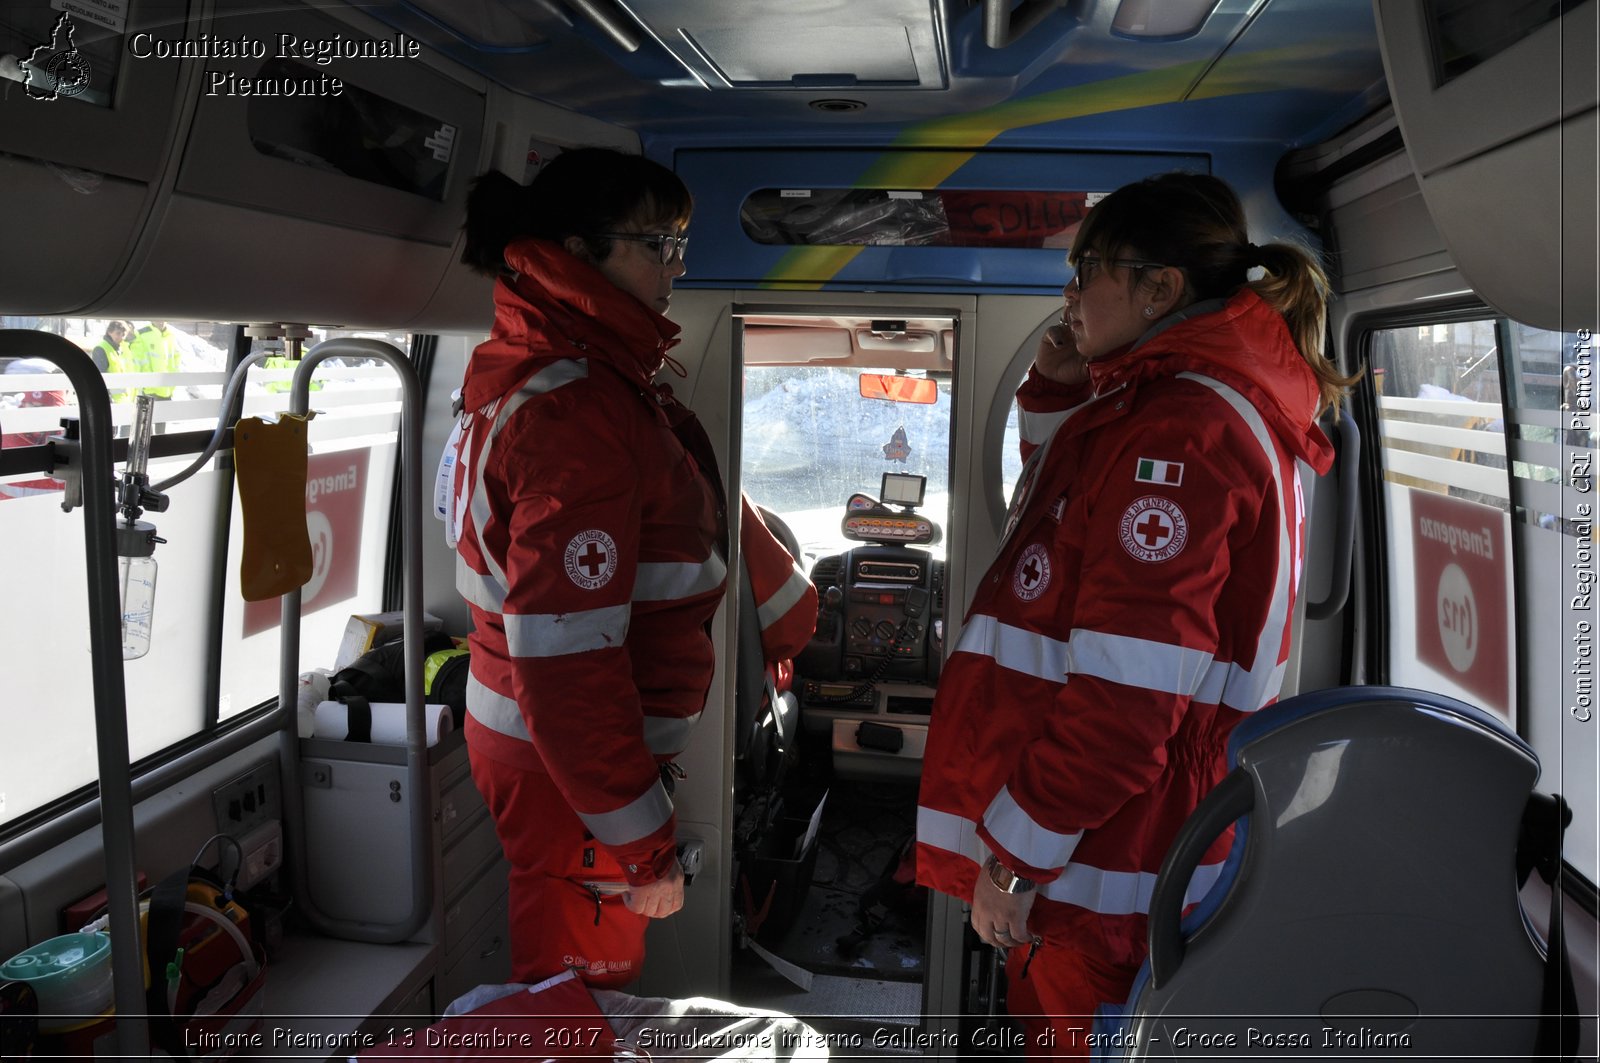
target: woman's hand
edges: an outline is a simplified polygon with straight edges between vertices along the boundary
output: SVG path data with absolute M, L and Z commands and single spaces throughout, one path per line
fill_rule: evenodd
M 678 862 L 674 860 L 667 875 L 646 885 L 630 887 L 623 895 L 625 905 L 632 912 L 651 918 L 666 918 L 681 909 L 684 899 L 684 874 Z
M 1033 939 L 1026 924 L 1037 892 L 1032 890 L 1011 894 L 1006 893 L 994 886 L 986 872 L 980 870 L 976 877 L 972 902 L 971 923 L 979 938 L 989 945 L 1010 949 L 1029 943 Z
M 1088 379 L 1088 359 L 1079 354 L 1072 333 L 1065 324 L 1058 323 L 1050 325 L 1040 340 L 1033 367 L 1039 375 L 1054 382 L 1066 385 L 1081 384 Z

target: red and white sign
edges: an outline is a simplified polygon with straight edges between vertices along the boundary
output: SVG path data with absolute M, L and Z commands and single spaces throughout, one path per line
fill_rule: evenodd
M 1509 639 L 1505 515 L 1500 509 L 1428 491 L 1410 491 L 1415 557 L 1414 568 L 1418 659 L 1459 683 L 1481 700 L 1481 706 L 1508 716 Z
M 308 461 L 306 503 L 307 523 L 314 564 L 313 573 L 302 590 L 302 616 L 350 599 L 357 593 L 359 581 L 360 550 L 370 454 L 369 448 L 309 456 Z M 245 603 L 242 634 L 247 637 L 276 626 L 281 618 L 281 599 Z

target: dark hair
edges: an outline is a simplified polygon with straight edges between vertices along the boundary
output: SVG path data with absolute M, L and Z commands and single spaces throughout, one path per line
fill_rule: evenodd
M 672 170 L 644 157 L 604 148 L 590 147 L 565 151 L 547 163 L 526 187 L 494 169 L 477 178 L 468 198 L 462 263 L 479 272 L 494 275 L 504 269 L 504 248 L 515 239 L 537 237 L 559 242 L 570 236 L 582 237 L 591 256 L 601 261 L 609 255 L 612 241 L 595 237 L 596 233 L 616 230 L 626 223 L 680 226 L 687 223 L 694 202 L 686 186 Z
M 107 322 L 105 330 L 106 334 L 115 329 L 119 329 L 126 333 L 130 333 L 135 331 L 131 323 L 122 319 L 113 319 Z
M 1094 206 L 1077 233 L 1069 259 L 1074 263 L 1091 248 L 1105 257 L 1136 257 L 1183 269 L 1194 299 L 1227 298 L 1248 284 L 1284 318 L 1297 349 L 1317 377 L 1321 398 L 1318 411 L 1338 405 L 1346 389 L 1361 375 L 1343 376 L 1323 352 L 1329 284 L 1321 265 L 1303 248 L 1280 242 L 1258 247 L 1249 241 L 1242 204 L 1229 184 L 1206 174 L 1175 172 L 1151 177 L 1116 190 Z M 1264 269 L 1264 278 L 1251 282 L 1247 272 L 1256 265 Z

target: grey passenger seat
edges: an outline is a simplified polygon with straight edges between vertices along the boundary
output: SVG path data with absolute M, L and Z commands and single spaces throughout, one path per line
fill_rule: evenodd
M 1540 766 L 1531 748 L 1499 720 L 1462 702 L 1428 692 L 1386 687 L 1349 687 L 1304 694 L 1261 711 L 1238 726 L 1228 747 L 1231 772 L 1184 825 L 1157 879 L 1151 903 L 1149 957 L 1122 1012 L 1102 1009 L 1095 1028 L 1096 1059 L 1369 1057 L 1374 1058 L 1530 1058 L 1539 1029 L 1545 950 L 1525 915 L 1517 891 L 1518 832 Z M 1180 923 L 1193 873 L 1209 844 L 1237 820 L 1235 838 L 1218 880 Z

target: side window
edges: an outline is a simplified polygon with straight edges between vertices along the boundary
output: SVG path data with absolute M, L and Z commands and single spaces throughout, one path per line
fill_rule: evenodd
M 168 492 L 168 510 L 144 515 L 166 542 L 155 550 L 157 572 L 149 652 L 125 663 L 130 758 L 145 758 L 277 696 L 278 602 L 246 603 L 239 600 L 237 575 L 242 541 L 230 456 L 224 454 Z M 0 613 L 0 631 L 29 663 L 8 670 L 0 688 L 10 707 L 8 740 L 0 746 L 0 825 L 94 782 L 96 773 L 82 509 L 63 513 L 61 481 L 34 470 L 0 475 L 0 522 L 6 607 Z M 330 664 L 346 616 L 379 607 L 398 420 L 399 388 L 387 366 L 323 365 L 312 397 L 311 468 L 319 483 L 308 494 L 308 519 L 318 570 L 307 587 L 302 647 L 305 667 Z M 176 320 L 130 353 L 128 343 L 153 323 L 135 319 L 130 336 L 104 365 L 118 435 L 126 436 L 133 417 L 133 391 L 156 394 L 156 432 L 165 434 L 212 429 L 217 421 L 234 325 Z M 0 448 L 34 447 L 58 432 L 61 418 L 77 416 L 76 395 L 49 363 L 0 357 Z M 288 369 L 254 370 L 245 392 L 245 416 L 271 416 L 286 410 Z M 106 319 L 9 319 L 5 326 L 35 328 L 64 336 L 90 353 L 111 330 Z M 157 484 L 191 464 L 194 453 L 151 459 L 148 476 Z M 215 665 L 220 641 L 223 662 L 219 686 Z
M 1595 698 L 1596 570 L 1594 556 L 1595 477 L 1594 356 L 1592 335 L 1587 332 L 1553 332 L 1502 321 L 1507 369 L 1507 397 L 1517 571 L 1517 614 L 1524 627 L 1522 681 L 1529 713 L 1525 733 L 1545 766 L 1539 788 L 1568 795 L 1575 814 L 1565 840 L 1565 858 L 1592 882 L 1600 882 L 1600 854 L 1596 851 L 1600 814 L 1593 799 L 1595 780 L 1600 777 L 1595 729 L 1600 726 Z
M 9 738 L 0 745 L 0 822 L 12 820 L 94 781 L 97 774 L 92 683 L 89 666 L 84 511 L 62 512 L 62 482 L 36 474 L 0 477 L 0 522 L 6 602 L 0 629 L 30 664 L 7 670 L 3 685 L 5 703 L 25 710 L 8 713 Z M 136 761 L 201 730 L 205 723 L 206 660 L 212 652 L 206 603 L 214 596 L 218 506 L 225 505 L 232 481 L 213 466 L 168 491 L 169 510 L 146 516 L 167 543 L 156 548 L 157 575 L 149 653 L 125 664 L 130 755 Z M 168 322 L 159 343 L 145 331 L 152 323 L 136 319 L 118 351 L 103 362 L 117 434 L 126 437 L 133 415 L 132 393 L 145 389 L 156 396 L 156 432 L 182 432 L 215 423 L 233 327 L 211 322 Z M 61 418 L 78 416 L 77 397 L 51 363 L 22 358 L 0 367 L 0 425 L 4 449 L 39 444 L 59 432 Z M 60 334 L 91 353 L 111 330 L 109 320 L 47 318 L 8 324 Z M 155 484 L 187 466 L 190 457 L 152 459 L 148 473 Z M 142 333 L 148 340 L 129 353 Z
M 1513 677 L 1516 673 L 1511 576 L 1510 491 L 1495 320 L 1480 320 L 1385 329 L 1372 334 L 1369 361 L 1378 395 L 1388 550 L 1386 561 L 1390 603 L 1388 659 L 1391 682 L 1448 693 L 1515 722 Z
M 1017 400 L 1013 397 L 1006 423 L 1001 460 L 1003 500 L 1009 506 L 1016 484 L 1021 477 L 1022 463 L 1020 450 L 1021 440 L 1019 425 L 1020 408 Z
M 1387 549 L 1383 564 L 1388 593 L 1387 656 L 1390 682 L 1443 692 L 1501 715 L 1527 737 L 1544 763 L 1543 790 L 1591 786 L 1596 773 L 1594 732 L 1595 722 L 1592 652 L 1594 626 L 1592 350 L 1588 333 L 1554 333 L 1487 316 L 1475 319 L 1426 322 L 1376 330 L 1366 338 L 1378 407 Z M 1567 860 L 1597 881 L 1596 811 L 1591 802 L 1575 801 L 1576 820 L 1567 836 Z

